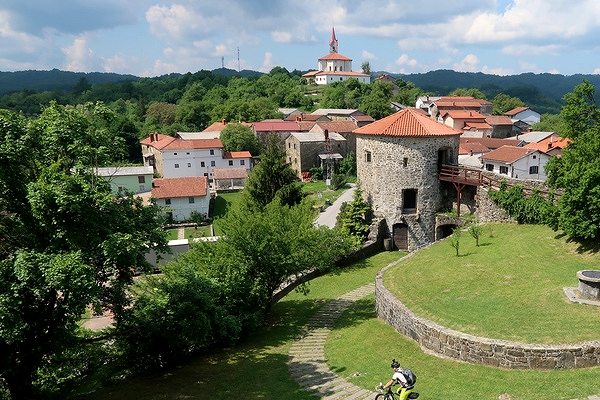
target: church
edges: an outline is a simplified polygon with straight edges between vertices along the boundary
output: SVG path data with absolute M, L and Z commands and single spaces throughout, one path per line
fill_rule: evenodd
M 330 50 L 329 54 L 318 59 L 318 70 L 309 72 L 303 75 L 303 77 L 314 80 L 315 84 L 324 85 L 347 80 L 350 78 L 356 78 L 359 82 L 369 84 L 371 79 L 370 75 L 359 72 L 352 72 L 352 59 L 338 53 L 338 41 L 336 37 L 334 28 L 332 28 L 332 35 L 329 44 Z

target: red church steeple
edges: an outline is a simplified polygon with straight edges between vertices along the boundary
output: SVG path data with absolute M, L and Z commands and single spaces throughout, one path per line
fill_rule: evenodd
M 334 28 L 332 26 L 332 34 L 331 38 L 329 42 L 330 49 L 330 53 L 337 53 L 338 51 L 338 40 L 336 39 L 335 32 Z

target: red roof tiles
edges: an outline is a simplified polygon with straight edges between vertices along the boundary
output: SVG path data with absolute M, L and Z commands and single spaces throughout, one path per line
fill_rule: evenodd
M 353 131 L 355 134 L 368 135 L 395 136 L 437 136 L 460 135 L 461 132 L 441 123 L 431 119 L 415 109 L 408 108 Z
M 511 163 L 532 153 L 538 151 L 523 147 L 503 146 L 486 154 L 481 156 L 481 159 L 497 161 L 502 162 Z
M 208 179 L 205 175 L 200 177 L 163 178 L 153 179 L 152 196 L 160 199 L 165 198 L 192 197 L 201 196 L 207 196 L 208 192 Z

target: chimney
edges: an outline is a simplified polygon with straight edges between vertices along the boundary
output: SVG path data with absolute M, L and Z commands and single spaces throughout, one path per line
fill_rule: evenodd
M 532 132 L 533 131 L 532 127 L 529 127 L 528 130 L 528 132 Z
M 222 119 L 222 124 L 225 125 L 226 124 L 226 120 L 224 119 Z
M 474 156 L 473 155 L 473 151 L 471 148 L 469 155 L 470 153 L 470 157 Z
M 327 128 L 326 130 L 325 128 L 324 133 L 325 140 L 328 140 L 329 138 L 329 133 Z

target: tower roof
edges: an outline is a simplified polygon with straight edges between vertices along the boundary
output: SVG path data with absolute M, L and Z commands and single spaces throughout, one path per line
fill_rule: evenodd
M 354 134 L 365 135 L 392 136 L 421 137 L 461 135 L 461 132 L 441 123 L 436 121 L 425 115 L 418 110 L 413 108 L 408 108 L 384 118 L 362 127 L 354 130 Z

